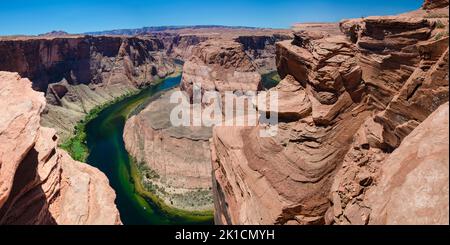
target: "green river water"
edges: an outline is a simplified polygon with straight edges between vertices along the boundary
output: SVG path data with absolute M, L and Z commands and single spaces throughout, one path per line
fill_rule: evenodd
M 166 79 L 157 85 L 144 89 L 140 93 L 126 98 L 108 107 L 99 113 L 97 117 L 89 122 L 86 126 L 87 144 L 89 151 L 87 162 L 91 165 L 98 168 L 107 175 L 111 185 L 117 194 L 116 203 L 120 213 L 122 222 L 127 225 L 170 225 L 174 224 L 189 225 L 213 224 L 213 219 L 212 214 L 197 214 L 185 212 L 161 206 L 156 203 L 161 203 L 138 190 L 135 181 L 140 181 L 133 162 L 125 148 L 122 135 L 125 123 L 128 117 L 137 110 L 144 107 L 147 103 L 161 92 L 175 87 L 179 85 L 181 76 Z

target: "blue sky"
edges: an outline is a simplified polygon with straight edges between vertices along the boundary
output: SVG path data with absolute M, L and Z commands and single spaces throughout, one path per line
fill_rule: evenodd
M 56 30 L 64 30 L 70 33 L 80 33 L 84 32 L 126 28 L 137 28 L 145 26 L 180 25 L 223 25 L 284 28 L 289 28 L 291 24 L 299 22 L 325 22 L 338 21 L 344 18 L 349 18 L 373 15 L 382 15 L 395 14 L 417 9 L 421 6 L 423 0 L 297 0 L 172 0 L 166 1 L 158 0 L 37 0 L 0 0 L 0 35 L 27 34 L 38 34 Z

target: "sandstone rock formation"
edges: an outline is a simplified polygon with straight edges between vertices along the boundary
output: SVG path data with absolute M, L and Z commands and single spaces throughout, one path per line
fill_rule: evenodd
M 57 148 L 57 138 L 55 130 L 40 126 L 40 118 L 45 106 L 45 99 L 43 94 L 32 90 L 31 83 L 28 79 L 23 79 L 16 73 L 0 72 L 0 92 L 2 116 L 0 120 L 0 224 L 121 224 L 119 214 L 114 203 L 115 195 L 105 175 L 98 170 L 85 164 L 74 161 L 63 151 Z
M 59 135 L 64 139 L 70 135 L 76 122 L 80 120 L 92 109 L 125 94 L 135 91 L 140 87 L 174 72 L 176 68 L 172 61 L 165 56 L 163 43 L 157 38 L 114 37 L 67 36 L 69 37 L 49 37 L 10 39 L 0 40 L 0 70 L 17 72 L 21 75 L 30 79 L 33 83 L 33 88 L 46 93 L 48 105 L 43 116 L 43 124 L 57 129 Z
M 364 202 L 372 209 L 369 224 L 449 224 L 449 116 L 449 104 L 447 103 L 438 109 L 409 135 L 403 141 L 399 147 L 386 159 L 381 168 L 379 178 L 376 185 L 367 192 Z
M 169 32 L 149 32 L 147 36 L 90 36 L 70 35 L 58 36 L 58 32 L 50 36 L 30 37 L 18 37 L 0 38 L 0 70 L 16 72 L 32 81 L 35 89 L 46 93 L 48 103 L 43 116 L 43 125 L 57 129 L 57 133 L 63 141 L 70 136 L 76 123 L 80 120 L 93 108 L 111 101 L 119 97 L 138 90 L 138 89 L 179 70 L 182 63 L 194 54 L 196 46 L 205 41 L 218 35 L 214 30 L 206 28 L 199 32 L 187 28 Z M 218 31 L 226 33 L 227 40 L 241 40 L 245 45 L 245 51 L 249 54 L 261 73 L 274 70 L 275 41 L 288 38 L 288 32 L 272 30 L 238 30 L 222 28 Z
M 236 38 L 236 42 L 241 43 L 246 54 L 251 58 L 259 73 L 262 74 L 268 73 L 276 70 L 275 55 L 276 57 L 276 42 L 287 40 L 292 38 L 291 35 L 285 34 L 275 34 L 271 35 L 262 35 L 264 36 L 256 35 L 252 35 L 240 36 Z
M 447 7 L 449 6 L 449 1 L 447 0 L 425 0 L 423 5 L 423 9 L 428 10 Z
M 211 173 L 209 140 L 212 136 L 212 129 L 207 127 L 173 127 L 169 121 L 171 110 L 177 105 L 168 103 L 171 91 L 154 101 L 143 111 L 128 120 L 125 128 L 124 137 L 127 149 L 136 160 L 142 171 L 155 174 L 144 174 L 144 184 L 151 189 L 156 189 L 157 194 L 165 200 L 166 204 L 185 210 L 212 210 Z M 255 36 L 251 35 L 217 39 L 206 36 L 177 36 L 175 42 L 169 41 L 172 35 L 160 33 L 157 35 L 171 45 L 167 53 L 188 61 L 184 64 L 181 88 L 192 101 L 192 90 L 194 82 L 201 82 L 203 91 L 256 91 L 260 89 L 261 74 L 274 69 L 275 42 L 287 37 L 282 35 L 264 36 Z M 180 46 L 181 39 L 190 39 L 189 48 Z M 192 112 L 192 108 L 185 108 Z
M 221 224 L 366 224 L 370 223 L 409 224 L 427 224 L 448 223 L 448 176 L 441 172 L 448 172 L 448 154 L 427 154 L 425 141 L 434 135 L 443 134 L 435 140 L 443 146 L 435 148 L 437 152 L 448 152 L 448 121 L 443 120 L 444 108 L 429 120 L 442 125 L 426 130 L 432 123 L 428 122 L 419 127 L 437 108 L 448 101 L 448 36 L 442 34 L 448 27 L 448 22 L 440 14 L 444 11 L 437 6 L 397 16 L 364 18 L 344 21 L 339 24 L 343 35 L 316 28 L 303 30 L 297 29 L 294 40 L 278 42 L 277 47 L 277 65 L 279 74 L 284 80 L 273 90 L 282 94 L 280 99 L 278 133 L 275 137 L 264 138 L 259 135 L 259 129 L 267 126 L 247 127 L 216 127 L 213 134 L 212 153 L 216 223 Z M 406 210 L 394 203 L 407 195 L 411 201 Z M 415 177 L 420 178 L 423 189 L 413 190 L 415 184 L 410 181 Z M 429 169 L 428 157 L 439 166 L 440 172 Z M 420 172 L 428 173 L 429 177 L 422 176 Z M 435 213 L 431 207 L 440 209 Z M 394 164 L 397 159 L 402 162 Z
M 351 43 L 342 36 L 330 38 L 323 35 L 309 39 L 303 33 L 299 33 L 294 41 L 286 41 L 278 43 L 277 60 L 280 75 L 286 78 L 272 91 L 277 91 L 281 94 L 279 102 L 279 132 L 275 137 L 267 138 L 260 137 L 259 130 L 264 124 L 254 128 L 220 127 L 215 128 L 212 149 L 215 184 L 216 222 L 223 224 L 319 224 L 324 223 L 322 215 L 328 208 L 327 194 L 331 185 L 333 171 L 342 160 L 351 142 L 353 136 L 368 114 L 360 107 L 356 105 L 364 88 L 360 83 L 361 74 L 358 66 L 350 62 L 354 60 Z M 323 63 L 331 64 L 323 68 Z
M 332 194 L 333 208 L 329 210 L 329 223 L 350 224 L 448 224 L 449 209 L 448 200 L 448 173 L 449 161 L 448 157 L 449 151 L 448 140 L 448 102 L 437 110 L 404 139 L 399 148 L 389 155 L 381 152 L 377 149 L 367 149 L 364 154 L 353 154 L 352 160 L 344 162 L 342 169 L 336 177 Z
M 211 171 L 209 143 L 212 133 L 212 129 L 207 127 L 173 127 L 170 120 L 171 111 L 177 104 L 170 104 L 170 97 L 173 92 L 179 92 L 178 88 L 167 92 L 150 104 L 141 112 L 127 120 L 124 132 L 124 141 L 128 152 L 135 158 L 144 177 L 144 185 L 151 188 L 160 197 L 164 200 L 166 204 L 183 210 L 212 210 Z
M 186 35 L 182 35 L 166 34 L 163 33 L 156 35 L 159 38 L 164 42 L 167 55 L 171 57 L 175 58 L 181 61 L 185 60 L 192 56 L 193 50 L 195 46 L 209 39 L 210 38 L 206 36 Z
M 391 73 L 392 77 L 387 81 L 401 81 L 401 87 L 397 89 L 392 89 L 386 96 L 391 98 L 386 106 L 381 106 L 381 110 L 375 110 L 373 115 L 367 119 L 356 135 L 352 148 L 347 155 L 341 168 L 336 175 L 330 196 L 332 205 L 327 214 L 327 223 L 342 224 L 364 224 L 369 222 L 371 210 L 369 206 L 361 202 L 370 188 L 377 183 L 380 168 L 386 164 L 389 154 L 401 145 L 405 138 L 433 112 L 441 105 L 448 101 L 448 37 L 438 35 L 442 29 L 448 28 L 448 21 L 439 23 L 447 25 L 443 28 L 437 25 L 443 18 L 427 18 L 433 11 L 424 12 L 420 10 L 413 13 L 403 15 L 397 18 L 389 17 L 388 22 L 397 21 L 396 25 L 401 26 L 402 24 L 421 21 L 428 22 L 431 27 L 427 32 L 429 33 L 426 39 L 413 40 L 414 37 L 392 40 L 386 43 L 414 43 L 402 49 L 413 50 L 417 54 L 408 58 L 403 58 L 400 62 L 414 64 L 403 79 L 397 76 L 403 73 L 390 69 L 382 70 L 383 74 Z M 368 78 L 374 86 L 385 83 L 382 75 Z M 380 101 L 372 98 L 378 97 L 375 92 L 368 95 L 372 100 L 368 102 L 376 108 L 380 105 Z M 366 60 L 366 48 L 362 48 L 361 59 Z M 380 18 L 378 23 L 383 23 L 386 19 Z M 371 57 L 376 57 L 380 54 L 375 52 Z M 408 220 L 396 220 L 401 224 Z M 410 30 L 409 33 L 417 33 L 417 30 Z M 409 34 L 400 32 L 399 36 Z M 361 33 L 367 33 L 363 27 Z M 416 219 L 417 223 L 423 222 Z M 431 219 L 429 224 L 434 224 Z M 431 182 L 429 188 L 433 188 Z M 410 15 L 415 16 L 412 20 Z M 389 28 L 384 25 L 383 29 Z M 346 21 L 342 25 L 350 22 Z
M 261 76 L 257 71 L 256 67 L 244 51 L 243 45 L 234 41 L 219 39 L 213 39 L 202 43 L 196 47 L 191 58 L 185 62 L 183 69 L 183 74 L 181 84 L 181 89 L 187 93 L 191 100 L 193 99 L 193 87 L 195 83 L 201 84 L 202 91 L 215 91 L 222 93 L 229 91 L 235 92 L 236 91 L 258 91 L 261 87 Z
M 57 32 L 38 37 L 0 37 L 0 70 L 14 71 L 31 79 L 34 89 L 45 93 L 47 104 L 40 119 L 43 126 L 55 128 L 60 142 L 71 136 L 76 123 L 83 118 L 92 109 L 145 86 L 176 71 L 183 61 L 191 58 L 202 43 L 214 37 L 226 38 L 233 48 L 228 52 L 231 58 L 220 61 L 221 57 L 216 57 L 217 62 L 225 62 L 215 67 L 220 70 L 238 60 L 242 60 L 244 69 L 252 69 L 249 73 L 239 71 L 241 63 L 232 65 L 231 76 L 244 79 L 248 77 L 255 78 L 258 87 L 261 73 L 274 69 L 275 42 L 286 37 L 290 31 L 225 29 L 206 28 L 199 30 L 185 29 L 181 30 L 152 32 L 147 36 L 102 36 L 68 35 L 60 36 Z M 132 119 L 127 126 L 130 138 L 125 137 L 131 154 L 146 163 L 144 168 L 146 184 L 160 187 L 157 191 L 169 205 L 189 210 L 202 210 L 211 209 L 211 196 L 209 139 L 211 135 L 211 129 L 189 129 L 179 130 L 168 127 L 166 122 L 159 121 L 152 116 L 148 119 L 145 111 Z M 95 184 L 95 190 L 92 184 L 104 181 L 100 178 L 89 177 L 96 174 L 86 166 L 72 161 L 67 155 L 59 149 L 55 149 L 54 171 L 48 171 L 52 176 L 48 192 L 52 195 L 59 192 L 68 197 L 60 200 L 55 197 L 40 211 L 39 218 L 30 218 L 38 213 L 31 209 L 28 223 L 74 223 L 77 215 L 83 212 L 93 213 L 79 219 L 77 223 L 95 223 L 95 210 L 84 210 L 73 201 L 72 196 L 89 203 L 83 195 L 86 188 L 99 192 L 104 184 Z M 146 146 L 160 150 L 160 158 L 150 158 L 148 153 L 139 147 L 143 141 L 147 141 Z M 74 192 L 69 184 L 78 178 L 83 184 L 82 190 Z M 65 217 L 66 211 L 60 213 L 59 209 L 77 209 L 73 216 Z M 20 223 L 26 220 L 17 221 L 5 214 L 4 219 L 11 223 Z M 145 129 L 147 134 L 141 134 L 139 126 L 146 127 L 151 124 L 157 127 Z M 109 200 L 110 191 L 106 189 L 104 200 Z M 52 142 L 56 142 L 55 133 L 45 132 L 53 138 Z M 65 180 L 56 186 L 54 179 Z M 37 182 L 32 185 L 39 188 L 41 182 Z M 105 213 L 110 211 L 109 206 L 105 205 Z M 162 143 L 156 140 L 153 136 L 163 139 Z M 198 157 L 192 156 L 192 152 L 198 152 Z M 157 184 L 152 177 L 159 176 Z M 55 174 L 63 168 L 62 174 Z M 170 161 L 164 154 L 170 155 Z M 111 214 L 110 219 L 117 218 Z M 185 149 L 186 145 L 193 146 Z

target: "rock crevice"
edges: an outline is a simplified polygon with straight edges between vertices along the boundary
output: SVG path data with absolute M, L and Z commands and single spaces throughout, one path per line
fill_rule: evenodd
M 216 223 L 223 224 L 448 224 L 448 132 L 448 122 L 444 120 L 448 107 L 448 36 L 442 34 L 448 27 L 448 19 L 442 16 L 448 9 L 448 1 L 426 1 L 424 9 L 396 16 L 344 20 L 339 25 L 298 25 L 293 39 L 277 43 L 276 65 L 283 80 L 272 90 L 281 93 L 278 112 L 280 119 L 277 136 L 267 138 L 260 137 L 259 129 L 266 126 L 248 127 L 214 127 L 211 150 L 215 191 Z M 436 154 L 426 154 L 426 141 L 434 142 Z M 407 209 L 400 204 L 400 196 L 410 200 Z M 434 161 L 441 171 L 432 171 L 428 166 Z M 414 178 L 422 184 L 411 183 Z M 340 28 L 340 33 L 329 28 Z
M 41 114 L 45 107 L 45 99 L 42 93 L 32 90 L 31 83 L 28 79 L 23 79 L 16 73 L 0 72 L 0 92 L 2 115 L 0 123 L 0 224 L 67 224 L 72 225 L 95 224 L 113 225 L 121 223 L 118 211 L 115 205 L 115 195 L 105 175 L 98 170 L 83 163 L 76 162 L 65 152 L 57 147 L 57 138 L 55 130 L 40 126 Z

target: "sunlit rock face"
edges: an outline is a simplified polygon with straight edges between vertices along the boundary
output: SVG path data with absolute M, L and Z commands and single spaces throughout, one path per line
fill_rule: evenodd
M 280 76 L 285 79 L 272 90 L 283 94 L 279 101 L 279 130 L 276 136 L 267 138 L 259 136 L 259 130 L 265 126 L 249 127 L 216 127 L 213 132 L 212 153 L 216 223 L 221 224 L 437 224 L 448 223 L 448 142 L 448 120 L 444 120 L 448 111 L 448 39 L 444 32 L 448 29 L 448 20 L 442 17 L 442 12 L 448 9 L 448 4 L 430 7 L 398 16 L 372 17 L 342 21 L 339 26 L 341 32 L 331 31 L 332 25 L 316 26 L 302 30 L 302 26 L 297 27 L 294 39 L 277 43 L 276 63 Z M 430 151 L 426 150 L 428 141 L 439 146 Z M 403 196 L 410 201 L 405 209 L 400 203 Z M 419 189 L 413 181 L 416 177 L 421 182 Z M 433 162 L 438 170 L 429 169 Z M 427 173 L 427 179 L 419 173 Z
M 147 85 L 174 72 L 176 68 L 173 62 L 165 55 L 164 43 L 157 38 L 143 37 L 134 37 L 102 36 L 98 37 L 88 36 L 66 36 L 62 37 L 27 37 L 16 39 L 0 39 L 0 70 L 17 72 L 23 77 L 27 77 L 33 82 L 33 89 L 44 92 L 48 103 L 43 115 L 42 121 L 45 126 L 55 128 L 63 141 L 69 137 L 76 123 L 95 107 L 106 103 L 126 94 L 137 91 L 139 87 Z
M 0 72 L 0 99 L 2 114 L 0 122 L 0 224 L 69 224 L 73 225 L 90 224 L 121 224 L 119 214 L 114 202 L 115 195 L 105 175 L 98 170 L 83 163 L 76 162 L 65 152 L 57 147 L 57 138 L 55 130 L 40 126 L 41 114 L 45 106 L 45 99 L 42 93 L 32 90 L 31 83 L 28 79 L 23 79 L 16 73 Z
M 178 88 L 166 92 L 136 115 L 130 118 L 126 123 L 123 136 L 127 151 L 136 159 L 136 164 L 140 167 L 144 184 L 157 186 L 154 191 L 168 205 L 179 209 L 197 211 L 213 210 L 212 194 L 211 189 L 211 171 L 209 141 L 212 134 L 212 128 L 208 127 L 180 126 L 173 126 L 170 120 L 171 112 L 177 104 L 170 104 L 170 96 L 175 92 L 179 92 Z
M 183 74 L 181 84 L 181 89 L 186 92 L 191 100 L 193 99 L 193 88 L 194 84 L 201 84 L 202 91 L 216 91 L 223 94 L 227 91 L 236 92 L 257 91 L 261 89 L 261 76 L 258 72 L 256 67 L 250 58 L 244 51 L 243 45 L 235 41 L 218 39 L 213 39 L 196 46 L 192 56 L 185 62 L 183 69 Z
M 376 185 L 368 191 L 364 200 L 372 210 L 369 224 L 406 224 L 410 225 L 417 224 L 449 224 L 449 143 L 449 104 L 447 103 L 440 107 L 406 137 L 398 148 L 386 159 L 381 168 Z
M 201 84 L 201 91 L 203 95 L 205 91 L 216 92 L 223 98 L 225 92 L 255 92 L 262 89 L 261 84 L 261 74 L 275 70 L 275 41 L 288 39 L 290 35 L 278 34 L 267 31 L 261 34 L 257 31 L 247 31 L 243 32 L 232 32 L 222 36 L 210 36 L 180 35 L 169 50 L 168 54 L 184 60 L 182 79 L 180 89 L 172 90 L 157 98 L 144 109 L 127 121 L 124 133 L 124 140 L 128 151 L 136 160 L 138 165 L 145 173 L 143 183 L 161 197 L 167 205 L 184 210 L 193 211 L 213 210 L 211 172 L 211 164 L 210 141 L 212 137 L 212 127 L 195 125 L 187 126 L 174 126 L 170 120 L 171 112 L 178 105 L 169 103 L 170 96 L 175 92 L 183 92 L 187 97 L 187 105 L 185 109 L 192 112 L 194 106 L 194 84 Z M 200 112 L 205 112 L 205 107 L 210 103 L 201 100 Z M 170 36 L 161 34 L 157 37 L 163 38 L 163 42 L 169 42 Z M 186 42 L 186 46 L 179 43 Z M 248 106 L 249 100 L 245 100 Z M 187 39 L 191 42 L 182 41 Z M 192 45 L 187 48 L 188 43 Z M 225 111 L 220 110 L 219 114 Z

